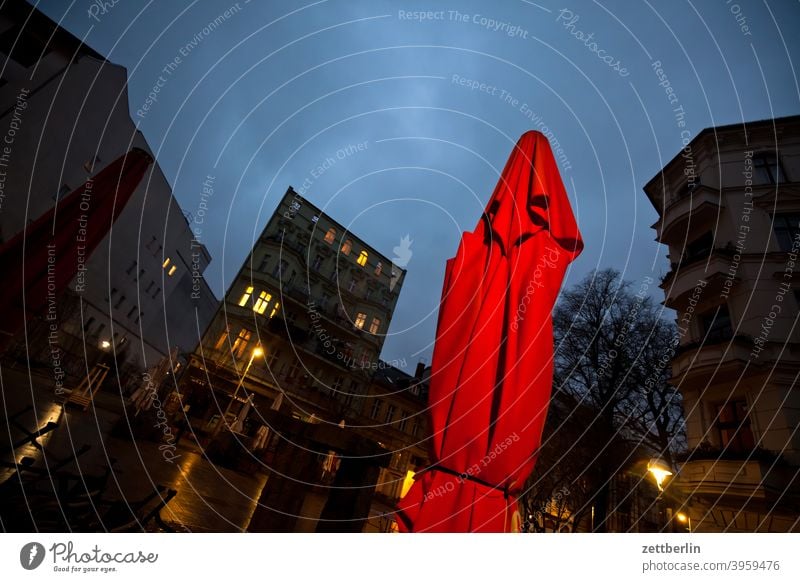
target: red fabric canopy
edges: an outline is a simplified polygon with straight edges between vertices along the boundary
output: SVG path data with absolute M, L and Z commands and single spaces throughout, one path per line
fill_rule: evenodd
M 113 162 L 0 247 L 0 272 L 3 276 L 3 284 L 0 288 L 0 332 L 0 352 L 13 334 L 21 330 L 26 319 L 46 313 L 49 303 L 56 300 L 80 269 L 84 269 L 93 251 L 106 235 L 135 190 L 153 159 L 146 151 L 135 148 Z
M 432 364 L 430 395 L 432 434 L 432 466 L 417 476 L 409 493 L 399 503 L 397 519 L 401 531 L 428 532 L 504 532 L 518 528 L 514 521 L 517 496 L 533 468 L 551 394 L 553 345 L 551 313 L 567 266 L 582 251 L 583 243 L 547 139 L 539 132 L 529 131 L 520 138 L 509 159 L 483 216 L 473 232 L 464 233 L 456 256 L 447 262 Z

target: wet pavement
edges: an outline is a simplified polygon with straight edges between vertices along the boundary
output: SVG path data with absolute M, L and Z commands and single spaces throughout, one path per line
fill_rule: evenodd
M 174 452 L 165 456 L 158 443 L 140 439 L 120 438 L 111 435 L 114 426 L 125 417 L 124 400 L 120 395 L 101 391 L 86 411 L 72 405 L 64 406 L 58 404 L 52 386 L 48 386 L 48 378 L 4 367 L 0 372 L 2 395 L 0 402 L 0 460 L 13 463 L 27 457 L 33 459 L 33 467 L 44 469 L 46 477 L 60 460 L 69 459 L 86 444 L 91 448 L 58 470 L 80 476 L 101 475 L 112 466 L 104 496 L 112 500 L 124 500 L 132 505 L 158 490 L 173 489 L 178 492 L 160 512 L 160 517 L 172 528 L 179 531 L 208 532 L 232 532 L 245 530 L 267 479 L 266 475 L 260 472 L 246 473 L 216 466 L 206 459 L 190 435 L 184 435 Z M 30 443 L 12 450 L 12 443 L 19 443 L 29 433 L 44 426 L 49 422 L 57 422 L 58 426 L 37 439 L 44 447 L 44 454 Z M 14 469 L 0 469 L 0 484 L 13 475 Z

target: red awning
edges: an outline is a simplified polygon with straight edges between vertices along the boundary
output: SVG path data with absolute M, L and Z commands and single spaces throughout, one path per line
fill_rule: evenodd
M 474 231 L 464 233 L 456 256 L 447 262 L 433 357 L 429 396 L 433 437 L 432 466 L 418 476 L 412 488 L 399 504 L 398 523 L 401 531 L 428 532 L 511 532 L 517 496 L 533 468 L 551 394 L 553 343 L 551 314 L 567 265 L 581 253 L 583 243 L 547 139 L 539 132 L 529 131 L 520 138 L 507 163 L 486 210 Z

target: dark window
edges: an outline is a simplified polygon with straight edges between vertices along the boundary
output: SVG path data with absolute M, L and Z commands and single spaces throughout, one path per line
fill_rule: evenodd
M 258 271 L 265 273 L 268 272 L 268 267 L 270 260 L 271 257 L 269 255 L 265 255 L 261 260 L 260 265 L 259 263 Z
M 134 260 L 126 271 L 127 276 L 128 275 L 131 275 L 133 271 L 136 267 L 137 265 L 137 261 Z
M 721 446 L 731 452 L 738 453 L 749 453 L 754 449 L 754 439 L 750 424 L 750 420 L 747 414 L 747 406 L 745 400 L 731 400 L 725 404 L 717 405 L 717 412 L 718 416 L 717 427 Z
M 726 305 L 722 305 L 715 309 L 701 316 L 700 320 L 705 338 L 704 341 L 711 344 L 728 340 L 732 337 L 732 326 L 729 311 Z
M 44 40 L 40 39 L 26 29 L 24 32 L 20 26 L 14 26 L 0 35 L 0 50 L 12 59 L 26 68 L 31 66 L 50 51 Z
M 375 419 L 378 417 L 380 410 L 381 406 L 381 402 L 379 399 L 375 399 L 372 406 L 370 414 L 370 418 Z
M 136 309 L 136 305 L 133 305 L 127 314 L 126 317 L 131 318 L 131 317 L 134 313 Z
M 707 257 L 712 249 L 713 245 L 713 233 L 709 231 L 687 245 L 686 250 L 685 257 L 687 261 Z
M 95 317 L 89 317 L 86 321 L 86 322 L 83 328 L 84 332 L 89 332 L 90 329 L 92 325 L 95 321 Z
M 793 242 L 800 233 L 800 214 L 796 213 L 784 213 L 774 215 L 773 227 L 777 241 L 782 251 L 789 252 L 792 250 Z
M 766 152 L 754 155 L 753 160 L 753 167 L 757 184 L 774 184 L 783 183 L 786 181 L 779 158 L 773 153 Z
M 288 267 L 288 263 L 282 259 L 278 264 L 276 264 L 272 272 L 272 276 L 276 278 L 281 279 L 284 275 Z
M 319 271 L 322 265 L 323 261 L 323 259 L 321 255 L 317 254 L 314 259 L 313 263 L 312 264 L 312 269 L 316 271 Z
M 53 196 L 53 200 L 60 201 L 69 194 L 70 194 L 71 190 L 67 184 L 62 184 L 59 190 Z

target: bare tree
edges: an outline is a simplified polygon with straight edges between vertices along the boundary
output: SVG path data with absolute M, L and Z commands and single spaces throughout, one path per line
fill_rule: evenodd
M 572 491 L 585 490 L 586 498 L 582 503 L 576 498 L 570 501 L 576 513 L 594 507 L 592 528 L 596 531 L 606 531 L 610 485 L 613 477 L 643 454 L 663 455 L 670 462 L 683 443 L 683 419 L 679 392 L 669 384 L 670 360 L 676 343 L 674 326 L 666 321 L 647 293 L 649 284 L 645 283 L 635 293 L 617 271 L 608 269 L 591 273 L 574 287 L 564 291 L 553 313 L 555 347 L 553 418 L 549 417 L 543 442 L 551 440 L 552 452 L 543 446 L 531 487 L 531 504 L 541 504 L 543 497 L 554 494 L 551 481 L 570 482 Z M 566 421 L 571 415 L 581 420 L 574 426 Z M 542 478 L 550 470 L 559 477 Z

